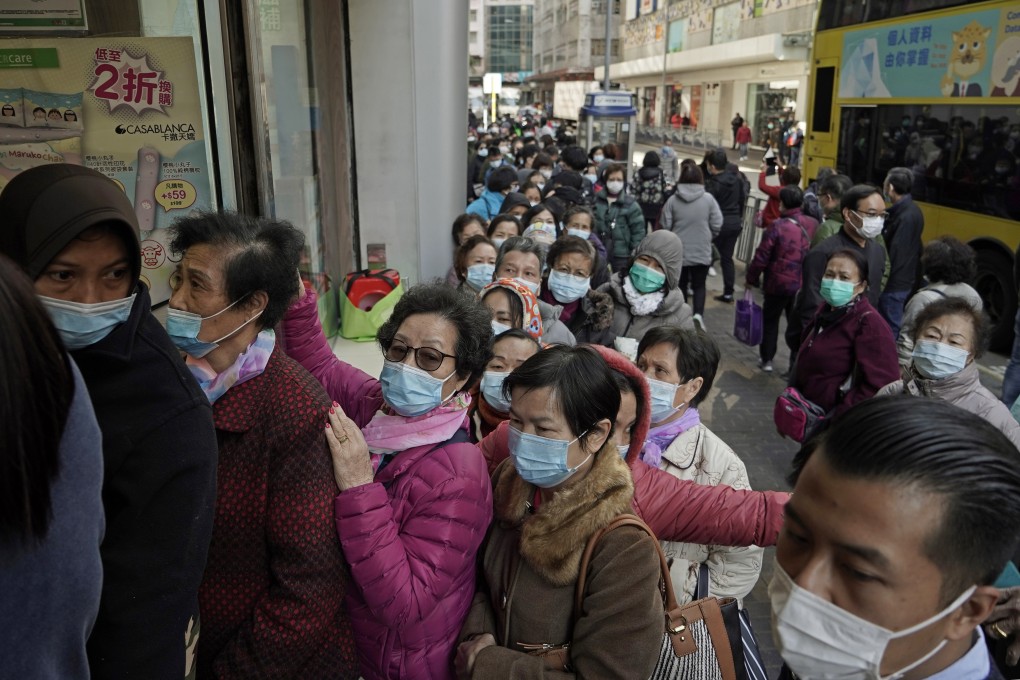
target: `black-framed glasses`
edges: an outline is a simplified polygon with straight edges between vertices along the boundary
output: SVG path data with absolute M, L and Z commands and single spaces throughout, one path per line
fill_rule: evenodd
M 414 351 L 415 362 L 420 369 L 431 372 L 438 369 L 442 364 L 445 358 L 457 358 L 453 355 L 444 353 L 434 348 L 428 347 L 412 347 L 398 341 L 393 341 L 384 353 L 386 360 L 397 363 L 403 362 L 410 351 Z

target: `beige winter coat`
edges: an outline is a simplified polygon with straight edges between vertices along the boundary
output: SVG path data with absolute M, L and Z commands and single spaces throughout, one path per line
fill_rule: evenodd
M 662 547 L 668 559 L 672 559 L 671 576 L 678 601 L 684 603 L 691 600 L 696 586 L 700 564 L 704 562 L 709 566 L 710 594 L 717 597 L 733 597 L 740 600 L 752 590 L 760 575 L 764 549 L 756 546 L 734 547 L 662 541 Z M 725 485 L 738 489 L 751 489 L 745 465 L 727 445 L 704 425 L 700 424 L 678 436 L 663 453 L 660 467 L 676 477 L 709 486 Z

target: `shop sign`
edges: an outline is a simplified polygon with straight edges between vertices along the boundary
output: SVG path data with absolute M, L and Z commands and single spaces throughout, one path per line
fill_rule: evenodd
M 132 202 L 141 228 L 142 279 L 149 285 L 154 304 L 169 299 L 169 278 L 179 257 L 168 248 L 167 229 L 176 218 L 213 205 L 213 186 L 209 168 L 192 39 L 186 38 L 117 38 L 0 40 L 0 190 L 19 172 L 39 165 L 62 162 L 87 165 L 114 179 Z
M 1019 96 L 1020 92 L 1020 71 L 1017 67 L 1016 55 L 1020 53 L 1020 12 L 1013 7 L 1000 10 L 975 11 L 849 32 L 844 37 L 843 53 L 846 57 L 840 79 L 839 97 L 846 98 Z
M 85 0 L 48 0 L 44 3 L 37 0 L 4 0 L 0 9 L 0 32 L 34 33 L 53 32 L 61 33 L 74 32 L 85 32 L 87 28 L 85 9 Z

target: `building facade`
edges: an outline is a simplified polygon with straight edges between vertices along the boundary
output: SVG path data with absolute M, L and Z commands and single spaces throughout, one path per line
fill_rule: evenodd
M 636 94 L 640 125 L 652 127 L 685 125 L 707 133 L 717 133 L 728 143 L 732 141 L 731 121 L 737 112 L 748 122 L 756 145 L 768 134 L 768 124 L 792 113 L 797 120 L 805 116 L 809 49 L 817 0 L 625 0 L 621 59 L 610 66 L 610 79 Z M 596 65 L 595 78 L 601 78 L 603 69 Z

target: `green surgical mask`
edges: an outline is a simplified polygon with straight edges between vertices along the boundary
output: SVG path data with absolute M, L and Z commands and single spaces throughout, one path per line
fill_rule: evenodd
M 629 270 L 629 275 L 632 283 L 638 291 L 645 294 L 654 292 L 660 290 L 666 282 L 666 277 L 664 274 L 639 263 L 634 263 Z
M 849 303 L 854 298 L 854 289 L 858 283 L 828 278 L 823 278 L 820 287 L 820 291 L 822 298 L 833 307 L 841 307 Z

